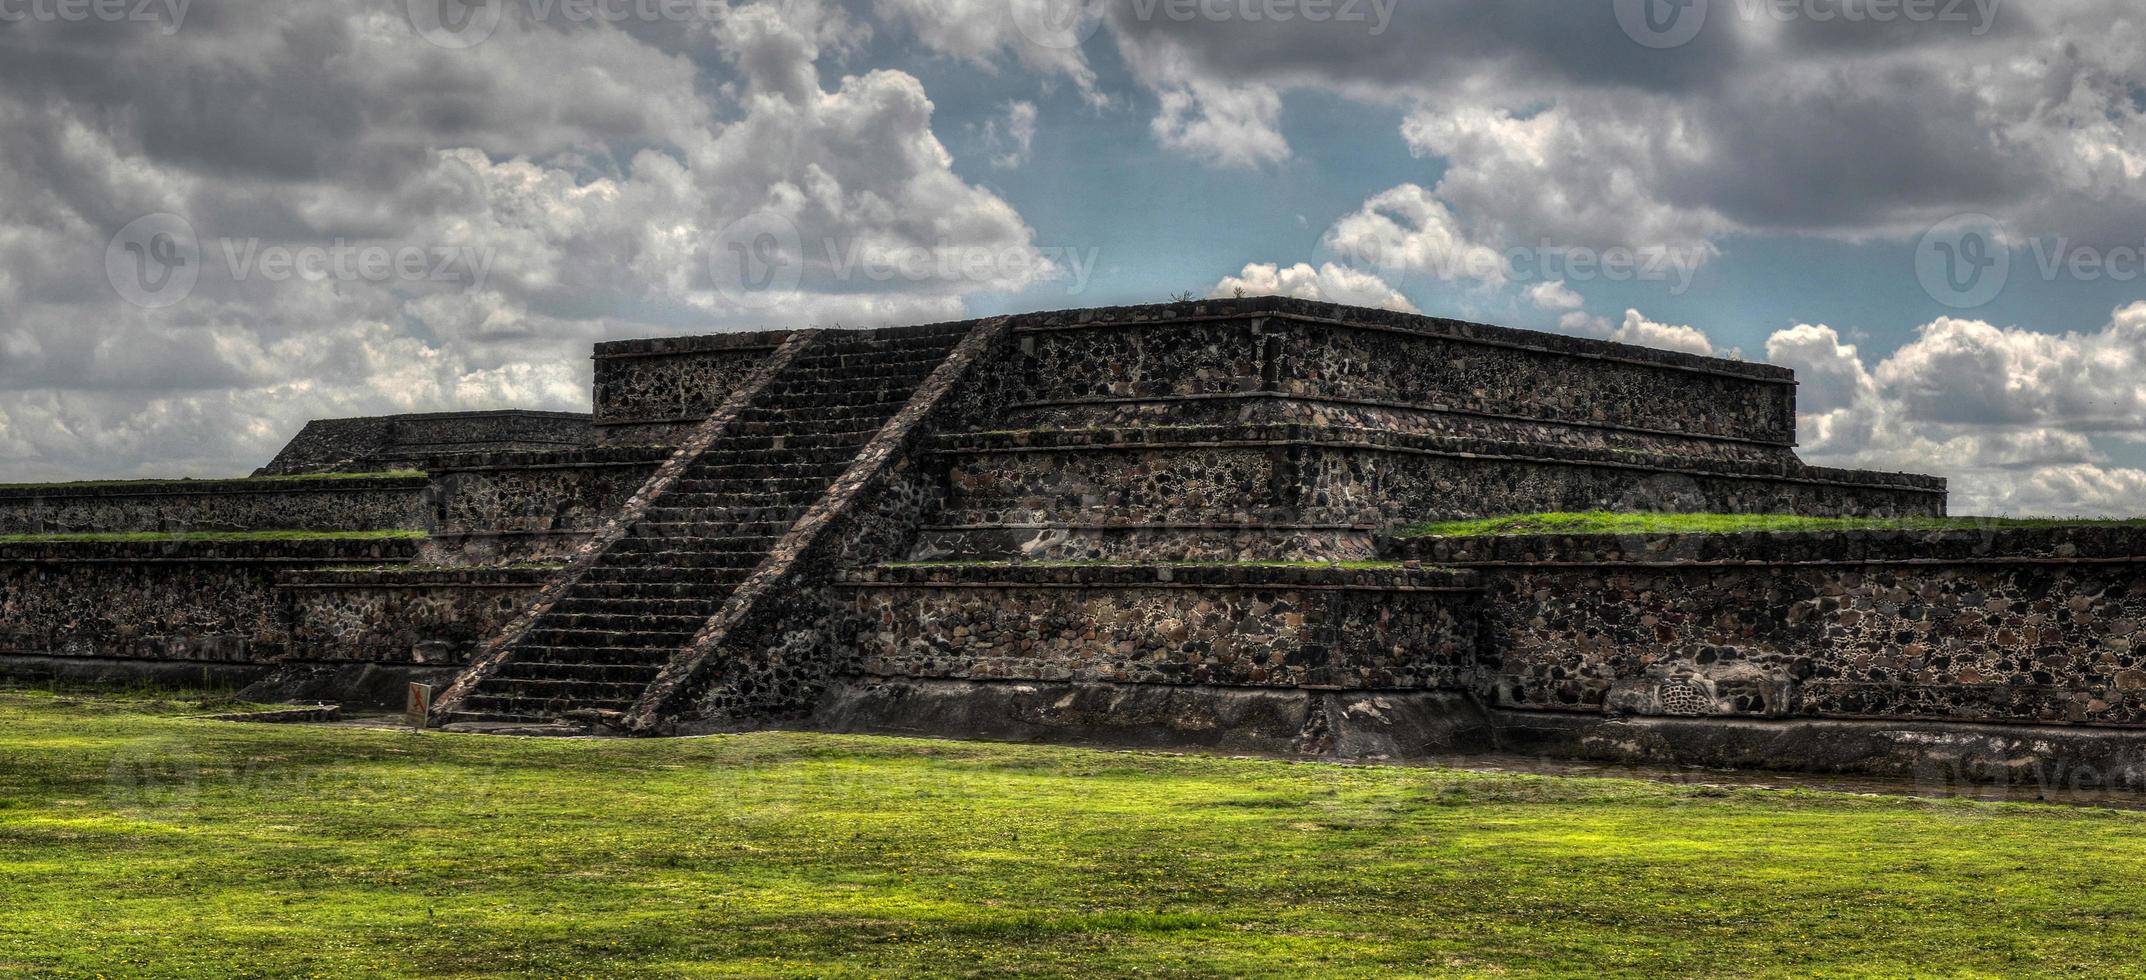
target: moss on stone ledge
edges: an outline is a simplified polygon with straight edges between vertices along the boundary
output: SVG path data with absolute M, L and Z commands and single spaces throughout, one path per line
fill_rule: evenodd
M 321 573 L 379 573 L 416 576 L 432 574 L 478 574 L 498 572 L 562 572 L 569 566 L 562 562 L 520 562 L 491 565 L 455 565 L 414 563 L 377 563 L 327 566 L 314 570 Z
M 1030 568 L 1264 568 L 1289 569 L 1402 570 L 1407 566 L 1398 561 L 1093 561 L 1048 560 L 1044 561 L 934 561 L 885 563 L 879 567 L 894 569 L 997 569 Z
M 1404 537 L 1462 537 L 1552 534 L 1724 534 L 1756 532 L 1810 532 L 1860 530 L 1970 530 L 2002 528 L 2085 526 L 2146 526 L 2146 519 L 2105 520 L 2074 518 L 1928 517 L 1900 518 L 1828 518 L 1770 514 L 1615 513 L 1598 511 L 1542 513 L 1462 521 L 1431 522 L 1409 526 L 1397 533 Z
M 427 532 L 418 530 L 321 531 L 278 530 L 274 531 L 214 532 L 107 532 L 0 535 L 0 545 L 71 543 L 226 543 L 296 541 L 356 540 L 368 541 L 424 539 Z

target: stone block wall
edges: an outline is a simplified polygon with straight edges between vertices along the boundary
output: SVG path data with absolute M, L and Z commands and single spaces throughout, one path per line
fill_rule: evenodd
M 2084 526 L 2072 528 L 1694 536 L 1526 536 L 1401 541 L 1390 544 L 1392 554 L 1465 568 L 1483 576 L 1483 692 L 1500 708 L 1626 716 L 1861 719 L 2134 727 L 2146 721 L 2146 529 Z
M 0 534 L 66 534 L 99 532 L 423 529 L 429 522 L 425 500 L 427 480 L 421 476 L 213 480 L 42 485 L 0 489 Z
M 1526 512 L 1581 510 L 1836 514 L 1862 516 L 1916 516 L 1943 510 L 1942 482 L 1926 478 L 1812 468 L 1793 463 L 1714 460 L 1701 467 L 1674 457 L 1368 431 L 1258 426 L 972 434 L 942 437 L 936 447 L 948 461 L 949 497 L 913 557 L 1198 560 L 1364 558 L 1373 550 L 1368 532 L 1412 523 Z
M 673 445 L 695 425 L 709 416 L 789 335 L 789 331 L 764 332 L 612 342 L 597 345 L 594 356 L 594 424 L 604 445 Z
M 1366 690 L 1407 690 L 1463 686 L 1475 674 L 1475 590 L 1468 576 L 1448 572 L 1236 565 L 1148 566 L 894 566 L 851 574 L 837 586 L 848 614 L 844 646 L 854 652 L 849 672 L 876 677 L 978 680 L 1066 681 Z
M 507 410 L 497 411 L 416 414 L 310 421 L 270 463 L 256 472 L 258 476 L 332 472 L 362 472 L 417 468 L 419 460 L 455 454 L 556 449 L 589 445 L 594 437 L 588 414 Z
M 1023 318 L 1018 372 L 1007 380 L 1025 393 L 1011 422 L 1020 427 L 1091 427 L 1136 421 L 1193 423 L 1330 421 L 1497 437 L 1518 427 L 1585 430 L 1567 437 L 1594 440 L 1701 439 L 1781 452 L 1794 443 L 1794 378 L 1786 369 L 1443 319 L 1268 298 Z
M 469 455 L 432 463 L 433 531 L 426 553 L 427 562 L 452 565 L 481 565 L 562 559 L 574 551 L 652 476 L 670 451 L 651 447 L 609 447 L 565 452 Z
M 1020 316 L 995 371 L 986 372 L 964 413 L 933 444 L 949 474 L 949 495 L 911 554 L 914 559 L 1193 560 L 1361 558 L 1372 552 L 1371 531 L 1413 522 L 1553 510 L 1776 512 L 1868 516 L 1943 514 L 1945 482 L 1930 477 L 1810 468 L 1794 455 L 1794 375 L 1780 368 L 1418 316 L 1264 298 Z
M 263 663 L 288 651 L 291 637 L 275 589 L 280 574 L 354 561 L 406 561 L 415 553 L 416 540 L 323 540 L 226 543 L 166 542 L 0 544 L 0 652 L 15 655 Z
M 466 663 L 474 650 L 521 611 L 554 572 L 544 567 L 486 568 L 445 568 L 422 566 L 406 568 L 300 570 L 280 572 L 275 584 L 289 619 L 288 657 L 296 661 L 458 666 Z

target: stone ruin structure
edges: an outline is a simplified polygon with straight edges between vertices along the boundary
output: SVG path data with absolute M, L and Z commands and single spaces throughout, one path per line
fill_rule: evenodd
M 400 704 L 407 681 L 435 685 L 429 723 L 450 729 L 685 734 L 771 726 L 1403 759 L 1492 750 L 1602 759 L 1885 773 L 2146 786 L 2146 532 L 2113 526 L 1698 535 L 1410 536 L 1413 522 L 1583 509 L 1894 517 L 1944 514 L 1941 479 L 1811 467 L 1795 456 L 1795 378 L 1775 367 L 1390 312 L 1263 298 L 1036 314 L 879 331 L 801 330 L 607 343 L 596 347 L 593 415 L 499 412 L 313 422 L 253 479 L 0 487 L 0 572 L 0 665 L 11 673 L 249 683 L 251 696 Z M 117 540 L 88 534 L 133 531 L 314 532 Z

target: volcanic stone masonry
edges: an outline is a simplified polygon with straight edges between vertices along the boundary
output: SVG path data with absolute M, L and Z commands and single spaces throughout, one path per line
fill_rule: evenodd
M 1808 466 L 1795 456 L 1795 377 L 1769 366 L 1390 312 L 1263 298 L 1037 314 L 887 330 L 793 330 L 599 344 L 591 414 L 496 412 L 314 422 L 253 479 L 0 487 L 0 554 L 0 667 L 22 675 L 210 677 L 254 684 L 249 695 L 390 702 L 406 680 L 436 685 L 433 724 L 474 731 L 588 731 L 656 735 L 780 726 L 1390 758 L 1497 749 L 1598 758 L 2146 787 L 2146 532 L 2113 526 L 1789 534 L 1435 538 L 1406 533 L 1421 522 L 1559 510 L 1942 516 L 1943 480 Z M 226 531 L 135 542 L 83 536 L 128 531 Z

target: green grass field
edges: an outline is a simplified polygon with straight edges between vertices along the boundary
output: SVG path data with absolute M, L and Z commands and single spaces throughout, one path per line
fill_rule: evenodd
M 1461 537 L 1495 535 L 1564 534 L 1719 534 L 1753 532 L 1805 532 L 1847 530 L 1972 530 L 2074 526 L 2109 526 L 2146 527 L 2146 519 L 2018 518 L 1990 517 L 1833 518 L 1771 514 L 1623 513 L 1595 512 L 1553 512 L 1470 520 L 1425 523 L 1406 527 L 1401 533 L 1407 536 Z
M 0 971 L 37 975 L 652 975 L 699 976 L 1368 974 L 1555 975 L 2136 975 L 2146 971 L 2146 813 L 1395 768 L 1370 768 L 784 733 L 677 741 L 544 741 L 192 720 L 201 706 L 130 697 L 0 692 Z

